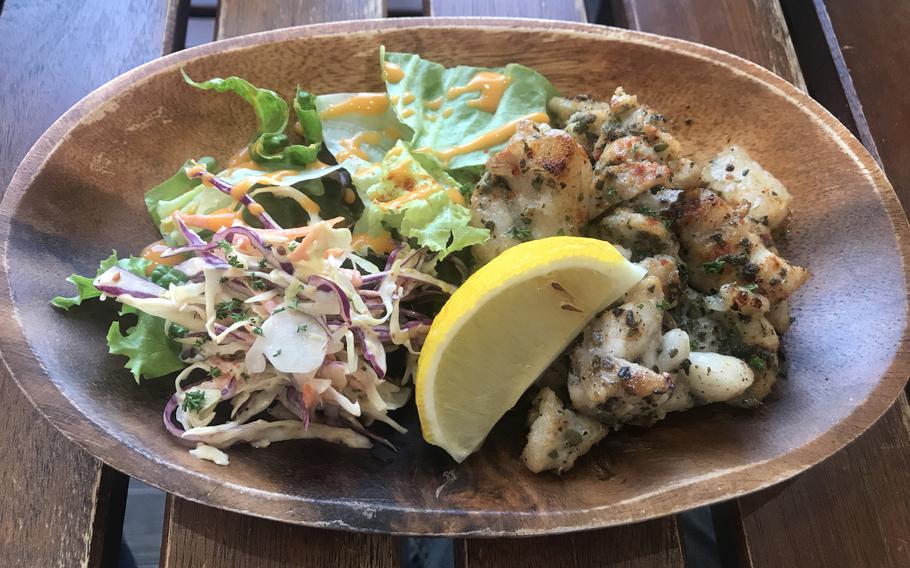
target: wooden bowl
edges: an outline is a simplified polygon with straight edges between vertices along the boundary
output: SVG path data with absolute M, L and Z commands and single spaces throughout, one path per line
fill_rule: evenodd
M 125 473 L 187 499 L 258 516 L 314 526 L 394 533 L 462 535 L 519 535 L 578 530 L 643 520 L 733 497 L 782 481 L 838 450 L 872 424 L 894 400 L 907 378 L 907 271 L 903 261 L 910 239 L 907 221 L 885 176 L 855 138 L 811 98 L 766 70 L 730 54 L 683 41 L 595 26 L 524 20 L 411 19 L 315 25 L 246 36 L 177 53 L 132 70 L 87 96 L 53 125 L 25 158 L 0 205 L 0 308 L 4 322 L 0 336 L 3 357 L 19 385 L 52 423 L 93 455 Z M 780 382 L 778 396 L 754 412 L 718 406 L 673 415 L 650 430 L 630 428 L 612 434 L 564 476 L 530 474 L 518 459 L 526 431 L 518 411 L 505 416 L 480 452 L 459 465 L 420 439 L 414 408 L 402 412 L 411 434 L 393 437 L 399 452 L 351 450 L 316 442 L 285 442 L 264 449 L 234 448 L 229 468 L 197 460 L 164 431 L 160 414 L 173 385 L 168 379 L 135 384 L 118 358 L 107 354 L 104 340 L 112 302 L 59 313 L 47 301 L 68 288 L 63 279 L 72 272 L 91 273 L 112 248 L 133 253 L 157 236 L 142 201 L 143 192 L 172 173 L 188 157 L 208 153 L 225 159 L 254 128 L 252 111 L 235 96 L 204 94 L 182 84 L 178 67 L 184 66 L 193 77 L 239 75 L 290 96 L 296 83 L 318 92 L 381 89 L 376 53 L 380 44 L 450 64 L 497 65 L 518 61 L 543 73 L 565 94 L 585 92 L 606 99 L 618 84 L 675 120 L 677 135 L 691 151 L 704 158 L 732 140 L 742 145 L 794 193 L 792 235 L 785 254 L 814 273 L 793 303 L 794 325 L 785 338 L 790 377 Z

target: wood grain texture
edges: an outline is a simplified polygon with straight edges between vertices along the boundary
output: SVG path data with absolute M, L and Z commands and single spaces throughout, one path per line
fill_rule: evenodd
M 898 568 L 910 566 L 910 410 L 905 396 L 901 395 L 896 405 L 884 417 L 857 440 L 816 467 L 788 483 L 740 499 L 739 503 L 748 554 L 754 567 L 775 566 L 871 566 L 882 568 Z
M 300 25 L 345 20 L 353 20 L 385 17 L 387 10 L 387 0 L 220 0 L 217 17 L 216 32 L 216 39 L 222 39 L 269 30 Z
M 887 412 L 882 420 L 845 449 L 789 483 L 739 499 L 727 521 L 739 525 L 733 528 L 726 526 L 718 533 L 740 537 L 740 560 L 754 566 L 828 565 L 833 566 L 905 566 L 910 564 L 910 481 L 910 421 L 905 394 L 901 394 L 895 406 Z M 888 71 L 895 46 L 876 31 L 886 20 L 902 22 L 905 32 L 910 18 L 901 16 L 898 2 L 861 12 L 877 21 L 862 23 L 854 40 L 872 42 L 855 62 L 863 72 L 879 71 L 857 82 L 877 105 L 902 98 L 905 87 L 891 79 L 892 91 L 883 95 L 882 85 L 889 85 Z M 837 55 L 815 53 L 803 46 L 809 58 L 809 91 L 825 93 L 824 102 L 835 105 L 831 110 L 849 118 L 848 125 L 876 151 L 868 129 L 856 128 L 867 124 L 862 105 L 851 90 L 854 81 L 842 71 L 834 75 L 817 66 L 828 64 L 836 68 Z M 690 38 L 720 48 L 729 48 L 729 38 L 747 36 L 756 23 L 744 18 L 727 18 L 723 11 L 698 13 L 698 32 Z M 800 73 L 798 62 L 785 35 L 755 36 L 762 44 L 741 44 L 739 54 L 765 65 L 767 53 L 782 53 L 793 60 L 785 67 Z M 868 128 L 893 135 L 910 126 L 910 114 L 904 113 L 901 105 L 892 105 L 873 119 Z M 842 25 L 856 24 L 854 5 L 833 2 L 828 6 L 841 9 Z M 803 25 L 813 25 L 807 7 L 789 6 L 795 21 Z M 818 49 L 820 40 L 810 36 L 813 30 L 803 28 L 800 37 Z M 840 47 L 829 26 L 823 48 Z M 825 5 L 820 1 L 809 8 L 824 20 Z M 899 195 L 910 200 L 907 184 L 895 183 Z M 641 27 L 642 31 L 666 32 L 664 20 L 653 28 Z M 652 21 L 640 15 L 628 18 L 643 26 Z M 877 65 L 879 51 L 887 52 L 882 68 Z M 898 160 L 893 167 L 906 169 L 906 160 Z M 910 41 L 906 43 L 904 56 L 910 56 Z M 837 97 L 831 89 L 848 89 Z M 910 9 L 902 5 L 904 16 L 910 16 Z M 774 27 L 776 17 L 762 28 Z M 795 75 L 795 84 L 801 84 L 801 75 Z M 896 33 L 899 25 L 888 31 Z M 834 86 L 821 81 L 835 81 Z
M 910 59 L 910 3 L 900 0 L 874 0 L 862 3 L 862 10 L 853 2 L 839 0 L 817 1 L 813 2 L 821 14 L 830 18 L 831 27 L 828 38 L 835 46 L 839 47 L 858 99 L 856 103 L 863 114 L 885 170 L 905 208 L 910 207 L 910 162 L 906 154 L 906 133 L 910 123 L 910 106 L 906 102 L 906 94 L 910 88 L 910 77 L 903 70 Z
M 23 388 L 70 435 L 113 466 L 185 498 L 246 513 L 318 527 L 467 536 L 526 535 L 594 528 L 645 520 L 761 488 L 787 478 L 834 452 L 867 428 L 903 389 L 910 366 L 906 349 L 907 273 L 900 259 L 910 248 L 910 228 L 884 175 L 854 137 L 809 97 L 772 73 L 727 54 L 678 40 L 577 23 L 525 20 L 469 20 L 432 18 L 325 24 L 241 37 L 177 53 L 120 77 L 70 110 L 36 145 L 0 205 L 0 316 L 9 324 L 0 329 L 0 347 Z M 612 434 L 564 477 L 530 475 L 517 458 L 526 432 L 520 412 L 508 413 L 479 453 L 458 465 L 420 440 L 413 410 L 395 416 L 416 434 L 393 437 L 399 452 L 354 451 L 312 442 L 274 444 L 265 449 L 232 448 L 230 468 L 198 461 L 164 432 L 159 417 L 172 385 L 151 381 L 137 387 L 100 342 L 83 340 L 104 335 L 107 305 L 97 305 L 62 316 L 46 306 L 68 272 L 88 270 L 113 244 L 120 250 L 138 250 L 156 235 L 139 195 L 193 155 L 228 156 L 244 143 L 255 119 L 241 99 L 198 92 L 183 86 L 178 70 L 182 64 L 193 77 L 235 73 L 289 95 L 299 80 L 315 92 L 377 89 L 375 56 L 379 43 L 450 64 L 497 65 L 512 61 L 535 67 L 564 92 L 610 93 L 618 82 L 669 117 L 693 120 L 677 132 L 697 158 L 704 158 L 734 135 L 794 193 L 794 231 L 786 253 L 796 262 L 810 265 L 814 276 L 793 304 L 797 321 L 786 337 L 791 379 L 780 383 L 780 397 L 755 412 L 710 406 L 672 416 L 650 430 L 626 429 Z M 814 153 L 811 162 L 779 141 L 794 131 Z M 856 273 L 876 274 L 862 287 L 855 287 Z M 131 168 L 113 170 L 113 153 Z M 654 88 L 655 84 L 687 84 L 687 89 Z M 569 66 L 563 53 L 578 54 Z
M 539 566 L 551 568 L 680 568 L 684 565 L 683 554 L 675 520 L 672 516 L 661 519 L 607 529 L 527 539 L 464 539 L 455 541 L 455 568 L 523 568 Z
M 538 18 L 558 20 L 583 22 L 587 21 L 585 6 L 583 0 L 424 0 L 424 14 L 428 16 L 441 17 L 457 16 L 462 17 L 509 17 Z
M 98 0 L 75 2 L 64 0 L 49 1 L 5 0 L 0 15 L 0 68 L 4 77 L 0 84 L 0 188 L 5 188 L 20 161 L 35 140 L 66 109 L 91 90 L 127 70 L 172 49 L 178 1 L 134 0 L 114 3 Z M 4 408 L 0 418 L 0 485 L 0 553 L 4 566 L 47 566 L 110 565 L 117 552 L 126 490 L 125 476 L 105 466 L 69 441 L 42 418 L 12 381 L 5 366 L 0 372 L 0 399 Z
M 637 0 L 612 0 L 613 13 L 618 24 L 629 28 L 698 42 L 730 52 L 750 60 L 772 71 L 804 91 L 805 86 L 779 3 L 775 1 L 761 0 L 675 0 L 671 1 Z
M 257 518 L 192 503 L 173 496 L 168 496 L 166 519 L 166 533 L 162 549 L 161 564 L 163 568 L 199 567 L 236 568 L 397 568 L 399 564 L 399 546 L 396 537 L 306 528 Z
M 843 53 L 834 35 L 832 25 L 822 0 L 800 0 L 781 3 L 790 33 L 810 95 L 827 109 L 858 137 L 870 153 L 881 163 L 875 143 L 870 132 L 850 74 L 843 59 Z

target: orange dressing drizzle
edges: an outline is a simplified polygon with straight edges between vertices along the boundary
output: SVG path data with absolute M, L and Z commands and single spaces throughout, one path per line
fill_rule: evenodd
M 415 111 L 413 109 L 407 108 L 401 111 L 401 117 L 403 118 L 407 118 L 413 115 L 414 115 Z
M 462 94 L 472 92 L 480 92 L 480 97 L 468 101 L 468 106 L 490 113 L 495 112 L 504 93 L 511 81 L 511 77 L 498 73 L 486 71 L 482 71 L 475 74 L 465 86 L 450 88 L 446 97 L 451 100 Z
M 450 117 L 452 114 L 454 109 L 451 107 L 447 107 L 449 108 L 444 109 L 442 113 L 443 117 L 446 118 Z
M 451 188 L 447 190 L 447 193 L 451 202 L 460 205 L 465 205 L 465 201 L 463 196 L 459 190 L 455 188 Z
M 313 170 L 327 168 L 332 166 L 323 162 L 318 159 L 312 162 L 311 162 L 304 167 L 305 170 Z
M 305 211 L 311 215 L 317 215 L 320 211 L 320 206 L 314 201 L 306 195 L 301 194 L 300 199 L 302 202 L 302 206 Z
M 251 159 L 248 147 L 244 147 L 228 160 L 227 169 L 231 170 L 244 168 L 245 169 L 258 169 L 259 166 Z
M 545 124 L 550 119 L 546 113 L 539 112 L 516 119 L 478 137 L 464 144 L 445 150 L 435 150 L 428 148 L 418 148 L 417 152 L 431 153 L 445 163 L 449 162 L 453 157 L 488 148 L 505 142 L 515 133 L 518 123 L 525 119 Z
M 152 262 L 146 270 L 146 274 L 150 274 L 156 265 L 161 265 L 174 266 L 187 259 L 189 255 L 178 255 L 167 257 L 160 256 L 170 248 L 162 241 L 157 241 L 145 247 L 140 254 L 140 257 Z
M 399 65 L 389 62 L 384 62 L 383 69 L 383 79 L 390 83 L 397 84 L 404 78 L 405 74 Z
M 356 193 L 349 187 L 345 187 L 343 195 L 343 199 L 345 203 L 349 205 L 354 203 L 356 199 Z
M 398 105 L 397 104 L 399 100 L 399 95 L 392 95 L 388 98 L 390 98 L 390 102 L 394 105 Z
M 386 111 L 389 103 L 389 99 L 385 93 L 359 93 L 345 101 L 331 106 L 320 113 L 320 117 L 324 119 L 329 119 L 334 118 L 348 114 L 376 115 Z
M 425 107 L 431 110 L 439 110 L 443 102 L 443 97 L 438 97 L 438 98 L 431 101 L 426 101 L 424 104 Z
M 351 138 L 341 140 L 340 143 L 343 149 L 336 157 L 339 162 L 343 162 L 352 156 L 355 156 L 363 160 L 368 160 L 368 156 L 361 147 L 361 144 L 366 143 L 371 145 L 375 145 L 379 143 L 381 138 L 379 133 L 374 131 L 365 131 L 357 134 Z
M 357 233 L 353 235 L 352 245 L 356 250 L 362 246 L 366 246 L 380 254 L 386 254 L 391 252 L 395 248 L 395 244 L 389 235 L 371 236 L 364 233 Z
M 405 92 L 402 97 L 402 101 L 405 105 L 409 104 L 414 101 L 416 97 L 412 93 L 408 92 Z
M 359 176 L 363 176 L 377 168 L 381 167 L 380 164 L 369 164 L 359 168 L 355 171 L 355 175 Z

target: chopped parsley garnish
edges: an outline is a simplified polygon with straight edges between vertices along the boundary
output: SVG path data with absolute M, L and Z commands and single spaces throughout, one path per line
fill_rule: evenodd
M 278 357 L 281 355 L 282 351 L 283 350 L 279 349 L 278 350 L 274 352 L 272 356 L 274 357 Z
M 288 244 L 288 251 L 293 252 L 297 247 L 299 243 L 298 243 L 295 241 Z
M 239 260 L 235 254 L 233 254 L 233 248 L 231 244 L 226 241 L 219 241 L 218 245 L 224 252 L 226 260 L 231 267 L 238 268 L 243 268 L 243 264 Z
M 758 284 L 754 283 L 742 285 L 740 286 L 743 288 L 749 292 L 755 293 L 756 292 L 758 288 Z
M 711 274 L 718 274 L 722 272 L 726 263 L 724 260 L 717 260 L 715 261 L 702 263 L 702 266 L 705 272 Z
M 214 378 L 221 376 L 222 372 L 219 367 L 212 367 L 210 371 L 210 376 Z
M 515 225 L 509 230 L 507 234 L 512 237 L 523 242 L 531 241 L 531 233 L 530 228 L 526 225 Z
M 230 300 L 216 304 L 216 319 L 224 319 L 229 318 L 236 322 L 244 320 L 249 317 L 244 308 L 243 302 L 240 299 L 234 298 Z
M 692 351 L 696 350 L 699 346 L 698 342 L 692 339 L 691 338 L 689 342 L 690 350 L 692 350 Z
M 649 217 L 659 217 L 658 213 L 652 209 L 648 207 L 644 206 L 640 206 L 636 209 L 638 213 Z
M 172 338 L 183 338 L 190 331 L 186 327 L 176 324 L 171 324 L 168 330 L 168 336 Z
M 262 328 L 258 326 L 254 326 L 252 329 L 252 331 L 254 334 L 262 336 L 263 334 Z
M 658 153 L 662 152 L 668 149 L 669 145 L 669 144 L 665 142 L 661 142 L 653 146 L 654 151 Z
M 266 281 L 259 277 L 254 277 L 250 279 L 250 285 L 254 290 L 263 291 L 268 289 L 268 285 Z
M 749 366 L 758 371 L 764 371 L 766 366 L 765 361 L 761 357 L 757 356 L 753 356 L 748 362 Z
M 276 315 L 274 314 L 280 313 L 287 310 L 287 306 L 282 306 L 278 308 L 277 308 L 271 312 L 271 315 Z
M 301 324 L 296 328 L 297 333 L 307 332 L 308 328 L 308 325 L 306 324 Z
M 657 306 L 660 310 L 664 310 L 665 311 L 670 309 L 670 304 L 666 299 L 662 299 L 658 302 Z
M 184 394 L 184 398 L 182 404 L 182 409 L 186 412 L 195 412 L 202 408 L 205 400 L 205 393 L 200 390 L 196 390 L 192 391 L 189 391 Z

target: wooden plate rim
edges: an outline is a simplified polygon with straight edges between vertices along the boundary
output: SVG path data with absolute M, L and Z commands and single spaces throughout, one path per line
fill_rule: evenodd
M 826 129 L 844 153 L 856 163 L 877 190 L 896 235 L 906 291 L 910 276 L 906 259 L 910 244 L 910 226 L 893 189 L 874 159 L 840 122 L 809 96 L 766 69 L 730 53 L 690 42 L 646 33 L 587 24 L 514 18 L 402 18 L 316 24 L 258 33 L 199 46 L 159 58 L 123 74 L 90 93 L 54 122 L 32 147 L 13 176 L 0 204 L 0 314 L 10 317 L 10 324 L 0 331 L 0 356 L 8 372 L 35 407 L 65 436 L 102 461 L 145 482 L 189 500 L 260 517 L 309 526 L 381 533 L 462 536 L 511 536 L 569 532 L 641 521 L 740 496 L 776 484 L 814 465 L 849 443 L 876 421 L 898 396 L 910 371 L 910 358 L 905 347 L 910 337 L 910 324 L 904 328 L 894 359 L 880 381 L 851 414 L 810 441 L 777 458 L 721 471 L 703 478 L 650 493 L 620 507 L 612 505 L 558 512 L 532 513 L 486 510 L 415 509 L 402 506 L 291 497 L 296 506 L 289 506 L 287 495 L 229 484 L 213 494 L 207 474 L 168 464 L 131 446 L 125 452 L 121 440 L 83 416 L 47 375 L 23 335 L 8 277 L 8 241 L 12 217 L 23 196 L 47 160 L 80 121 L 128 87 L 194 59 L 270 42 L 343 33 L 409 28 L 475 28 L 565 33 L 598 37 L 678 51 L 719 64 L 747 76 L 784 97 Z M 436 516 L 448 528 L 443 532 L 423 532 L 413 520 L 422 515 Z M 718 489 L 720 481 L 734 475 L 738 480 L 733 490 Z M 677 494 L 671 504 L 664 498 L 671 493 Z M 363 508 L 371 509 L 373 514 L 363 515 Z M 320 507 L 306 507 L 311 502 Z

